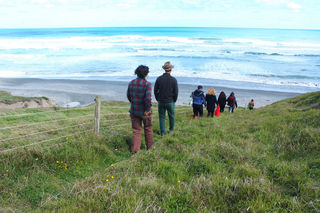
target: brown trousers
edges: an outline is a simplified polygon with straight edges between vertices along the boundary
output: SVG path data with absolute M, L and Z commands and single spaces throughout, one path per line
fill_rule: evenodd
M 130 115 L 132 123 L 132 127 L 133 133 L 131 147 L 131 152 L 134 153 L 138 152 L 140 150 L 141 142 L 141 137 L 142 121 L 144 125 L 145 142 L 148 150 L 152 145 L 153 143 L 152 118 L 152 115 L 146 116 L 142 116 L 142 117 L 131 114 Z

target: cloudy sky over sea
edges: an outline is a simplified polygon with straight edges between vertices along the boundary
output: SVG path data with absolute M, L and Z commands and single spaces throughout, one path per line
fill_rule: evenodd
M 84 0 L 0 0 L 0 28 L 7 28 L 78 27 L 147 26 L 179 26 L 202 27 L 234 27 L 257 28 L 280 28 L 303 29 L 320 29 L 320 5 L 319 0 L 212 0 L 92 0 L 88 1 Z

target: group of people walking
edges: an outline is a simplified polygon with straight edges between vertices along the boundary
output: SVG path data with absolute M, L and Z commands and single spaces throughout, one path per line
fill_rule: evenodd
M 237 101 L 234 92 L 231 92 L 230 96 L 226 99 L 226 94 L 222 90 L 218 98 L 216 96 L 216 92 L 214 88 L 210 88 L 207 92 L 207 94 L 204 94 L 203 90 L 203 86 L 199 85 L 197 89 L 191 94 L 192 106 L 193 108 L 194 118 L 198 118 L 198 116 L 203 117 L 203 106 L 205 106 L 208 112 L 208 117 L 214 117 L 215 111 L 216 106 L 219 106 L 219 110 L 220 112 L 224 112 L 225 106 L 228 105 L 229 107 L 229 112 L 233 113 L 234 109 L 238 107 Z
M 145 139 L 147 149 L 150 149 L 154 143 L 153 139 L 152 118 L 152 94 L 151 83 L 146 80 L 149 72 L 149 67 L 141 65 L 136 68 L 135 73 L 138 77 L 129 83 L 127 91 L 127 97 L 131 104 L 130 109 L 130 114 L 133 132 L 132 141 L 130 149 L 133 154 L 139 151 L 141 146 L 141 138 L 142 122 L 144 127 Z M 178 86 L 177 81 L 171 74 L 172 70 L 174 67 L 170 62 L 166 62 L 162 67 L 165 72 L 156 79 L 153 92 L 158 103 L 158 111 L 160 131 L 161 136 L 166 135 L 165 120 L 166 112 L 168 112 L 169 122 L 169 131 L 173 131 L 175 126 L 175 103 L 178 97 Z M 215 88 L 209 89 L 206 95 L 204 94 L 202 85 L 198 87 L 191 95 L 193 102 L 193 107 L 194 117 L 203 116 L 203 105 L 206 106 L 208 112 L 208 116 L 214 117 L 216 104 L 220 108 L 220 112 L 223 112 L 227 103 L 229 106 L 229 112 L 233 112 L 238 105 L 233 91 L 227 99 L 224 92 L 222 91 L 217 100 Z M 255 103 L 251 103 L 252 109 Z
M 140 150 L 141 142 L 141 135 L 142 123 L 144 124 L 145 140 L 147 149 L 151 148 L 154 142 L 153 140 L 152 121 L 151 83 L 146 80 L 149 70 L 148 66 L 140 65 L 135 71 L 137 78 L 131 81 L 129 84 L 127 92 L 127 97 L 131 104 L 130 111 L 130 117 L 131 117 L 133 133 L 131 147 L 131 153 L 135 153 Z M 166 62 L 162 67 L 164 69 L 165 73 L 157 78 L 154 88 L 154 93 L 155 97 L 158 102 L 158 112 L 160 129 L 160 133 L 162 136 L 166 134 L 165 121 L 165 115 L 168 111 L 169 121 L 169 131 L 173 131 L 175 123 L 175 103 L 178 97 L 178 87 L 177 80 L 171 76 L 171 72 L 174 67 L 170 62 Z

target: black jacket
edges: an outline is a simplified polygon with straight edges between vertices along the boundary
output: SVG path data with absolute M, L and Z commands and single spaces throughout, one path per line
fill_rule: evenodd
M 225 96 L 221 97 L 223 96 L 219 96 L 218 101 L 219 106 L 221 107 L 225 107 L 226 103 L 226 97 Z
M 217 101 L 216 95 L 209 95 L 207 94 L 205 98 L 207 102 L 207 109 L 209 112 L 213 112 L 215 108 L 215 105 L 218 104 Z
M 158 77 L 155 83 L 154 90 L 155 97 L 158 102 L 170 103 L 171 102 L 176 102 L 178 97 L 178 89 L 177 80 L 168 73 L 164 73 L 163 75 Z

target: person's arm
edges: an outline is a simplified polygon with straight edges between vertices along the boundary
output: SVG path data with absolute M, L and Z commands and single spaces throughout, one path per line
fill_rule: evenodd
M 130 84 L 128 85 L 127 94 L 127 98 L 131 104 L 132 101 L 132 98 L 130 94 Z
M 173 88 L 173 98 L 174 102 L 176 102 L 178 97 L 178 86 L 177 81 L 174 77 L 174 81 L 173 85 L 174 83 Z
M 202 101 L 205 106 L 207 106 L 206 100 L 203 94 L 202 97 Z
M 157 101 L 158 101 L 159 93 L 159 85 L 158 78 L 155 83 L 154 90 L 154 94 Z
M 150 112 L 151 112 L 152 101 L 152 97 L 151 93 L 152 89 L 151 88 L 151 83 L 149 82 L 145 83 L 147 84 L 146 87 L 144 101 L 145 99 L 145 112 L 149 113 Z

